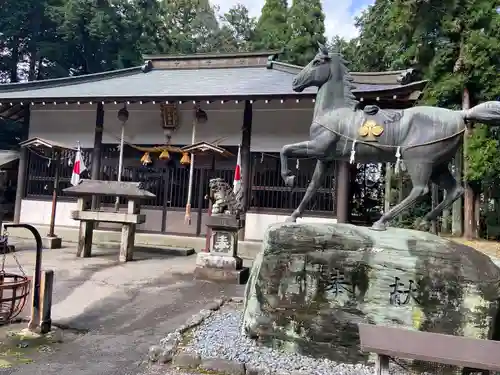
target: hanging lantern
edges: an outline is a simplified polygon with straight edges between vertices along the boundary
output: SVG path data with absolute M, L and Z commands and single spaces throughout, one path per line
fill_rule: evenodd
M 208 118 L 207 113 L 202 109 L 198 107 L 197 106 L 195 114 L 197 122 L 201 124 L 203 124 L 207 122 Z
M 162 126 L 165 137 L 165 143 L 170 145 L 170 141 L 173 134 L 178 129 L 179 125 L 179 116 L 177 106 L 172 104 L 162 104 L 161 107 Z
M 170 158 L 169 152 L 167 150 L 163 150 L 160 155 L 159 158 L 161 160 L 169 160 Z
M 143 165 L 147 165 L 152 163 L 152 161 L 149 152 L 146 152 L 142 157 L 140 160 Z
M 189 154 L 185 152 L 185 154 L 184 152 L 180 161 L 181 164 L 184 165 L 189 165 L 191 163 L 190 159 Z

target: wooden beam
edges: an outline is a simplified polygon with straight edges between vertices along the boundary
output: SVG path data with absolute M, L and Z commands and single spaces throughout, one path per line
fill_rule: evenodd
M 19 104 L 13 104 L 15 105 L 4 107 L 3 105 L 2 110 L 0 113 L 2 117 L 6 118 L 10 118 L 12 114 L 14 114 L 18 112 L 19 110 L 23 110 L 23 107 Z
M 98 211 L 80 211 L 76 210 L 71 212 L 71 218 L 75 220 L 83 221 L 104 222 L 112 223 L 129 224 L 141 224 L 145 223 L 146 219 L 146 214 L 134 214 L 114 212 Z

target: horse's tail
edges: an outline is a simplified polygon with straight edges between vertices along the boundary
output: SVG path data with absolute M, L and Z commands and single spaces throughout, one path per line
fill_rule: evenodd
M 496 125 L 500 126 L 500 101 L 488 101 L 475 106 L 467 110 L 461 110 L 465 121 L 466 120 L 483 123 L 491 125 Z

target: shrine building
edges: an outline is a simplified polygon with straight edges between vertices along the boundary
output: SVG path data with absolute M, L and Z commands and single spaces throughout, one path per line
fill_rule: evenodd
M 260 240 L 268 224 L 284 220 L 300 202 L 314 170 L 313 160 L 292 160 L 290 164 L 296 168 L 298 187 L 292 190 L 284 186 L 280 174 L 279 152 L 284 144 L 307 140 L 315 103 L 316 87 L 297 93 L 292 90 L 292 79 L 302 68 L 279 61 L 279 54 L 272 52 L 179 56 L 144 56 L 145 65 L 115 71 L 64 78 L 0 85 L 0 116 L 22 122 L 24 131 L 23 140 L 37 137 L 73 147 L 81 145 L 87 168 L 98 165 L 101 179 L 117 180 L 119 147 L 122 124 L 117 112 L 125 106 L 129 115 L 125 123 L 124 169 L 122 181 L 141 181 L 156 197 L 144 203 L 141 211 L 146 214 L 146 223 L 139 226 L 140 230 L 159 233 L 195 236 L 204 236 L 208 202 L 204 197 L 208 190 L 209 176 L 219 176 L 232 185 L 238 148 L 241 144 L 243 183 L 247 192 L 245 240 Z M 22 148 L 20 156 L 14 220 L 19 223 L 49 224 L 54 166 L 30 148 Z M 356 88 L 355 93 L 361 105 L 376 104 L 383 108 L 406 108 L 414 105 L 426 83 L 414 69 L 382 72 L 351 72 Z M 338 161 L 325 177 L 324 183 L 302 220 L 314 220 L 347 222 L 349 217 L 349 164 Z M 219 145 L 232 154 L 226 157 L 195 157 L 192 199 L 192 221 L 190 225 L 184 223 L 190 166 L 181 164 L 181 154 L 169 152 L 168 160 L 159 159 L 158 154 L 150 153 L 151 163 L 143 166 L 144 147 L 164 144 L 167 132 L 172 145 L 183 146 L 202 141 Z M 63 194 L 57 203 L 56 226 L 77 227 L 79 222 L 70 219 L 70 211 L 76 208 L 76 200 Z M 70 186 L 72 151 L 64 154 L 60 190 Z M 193 135 L 194 107 L 203 111 L 206 116 Z

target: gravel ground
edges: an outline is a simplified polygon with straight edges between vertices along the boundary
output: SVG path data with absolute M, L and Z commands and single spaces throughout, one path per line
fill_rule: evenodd
M 317 359 L 296 354 L 292 354 L 260 345 L 240 334 L 240 328 L 242 316 L 242 311 L 232 307 L 225 307 L 206 320 L 194 330 L 191 342 L 185 347 L 186 351 L 195 352 L 203 358 L 220 358 L 242 362 L 249 368 L 265 371 L 269 371 L 270 374 L 289 374 L 328 375 L 370 375 L 374 374 L 374 368 L 360 364 L 354 365 L 334 362 L 327 359 Z M 402 375 L 407 374 L 401 367 L 394 365 L 390 372 L 394 374 Z

